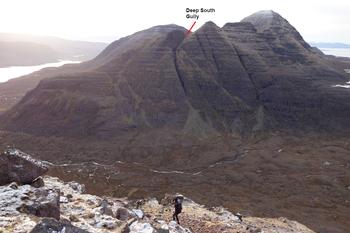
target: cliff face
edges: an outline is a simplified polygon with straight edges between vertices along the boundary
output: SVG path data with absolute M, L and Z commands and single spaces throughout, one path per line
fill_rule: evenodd
M 174 63 L 173 49 L 184 38 L 184 29 L 172 25 L 156 27 L 111 44 L 109 48 L 89 64 L 98 68 L 90 72 L 53 78 L 42 81 L 37 88 L 27 95 L 21 102 L 15 114 L 10 113 L 4 119 L 15 118 L 20 121 L 18 127 L 35 133 L 77 135 L 110 135 L 122 130 L 147 127 L 161 127 L 166 124 L 174 128 L 184 124 L 186 113 L 185 99 L 177 75 Z M 36 115 L 36 120 L 39 124 L 36 131 L 30 126 L 26 124 L 33 119 L 26 118 L 28 115 Z M 48 100 L 42 103 L 42 98 Z M 24 116 L 19 112 L 25 111 Z M 36 113 L 39 109 L 40 113 Z
M 1 117 L 1 127 L 8 130 L 25 132 L 41 135 L 91 136 L 104 137 L 120 134 L 126 131 L 158 129 L 169 130 L 200 136 L 221 133 L 248 133 L 261 130 L 288 129 L 326 131 L 349 131 L 347 120 L 350 114 L 349 89 L 334 86 L 347 82 L 348 77 L 322 55 L 310 47 L 287 21 L 273 11 L 264 11 L 252 15 L 237 23 L 229 23 L 220 28 L 210 21 L 188 37 L 184 37 L 185 29 L 175 25 L 157 26 L 121 39 L 113 43 L 95 59 L 85 65 L 88 72 L 62 75 L 42 81 L 36 88 L 25 96 L 20 103 Z

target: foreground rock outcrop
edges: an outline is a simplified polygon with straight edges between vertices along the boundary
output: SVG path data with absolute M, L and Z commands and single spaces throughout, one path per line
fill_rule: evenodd
M 31 183 L 40 176 L 46 173 L 49 169 L 43 163 L 33 158 L 29 155 L 18 150 L 8 149 L 0 154 L 0 185 L 4 185 L 13 182 L 20 184 L 29 184 Z
M 58 222 L 57 220 L 49 218 L 45 218 L 36 225 L 30 232 L 31 233 L 42 233 L 55 232 L 74 233 L 88 233 L 88 232 L 72 225 L 71 224 L 62 222 Z
M 54 218 L 58 220 L 60 219 L 60 193 L 58 189 L 53 189 L 41 188 L 35 190 L 26 192 L 21 198 L 23 203 L 17 210 L 21 212 L 33 215 L 40 217 L 49 217 Z
M 33 158 L 29 155 L 16 149 L 7 149 L 0 157 L 3 166 L 2 175 L 6 178 L 0 187 L 0 232 L 29 233 L 52 233 L 56 232 L 65 233 L 105 233 L 109 232 L 132 233 L 189 233 L 193 232 L 204 233 L 214 233 L 218 232 L 236 233 L 275 232 L 286 233 L 291 232 L 310 233 L 314 232 L 299 223 L 285 219 L 268 219 L 249 217 L 244 217 L 242 222 L 241 215 L 235 215 L 221 207 L 209 209 L 185 197 L 183 204 L 183 211 L 180 215 L 181 226 L 172 220 L 173 208 L 173 195 L 167 195 L 160 201 L 154 198 L 149 199 L 131 200 L 125 198 L 101 197 L 84 193 L 85 186 L 73 181 L 66 183 L 56 178 L 50 176 L 38 177 L 49 169 L 40 161 Z
M 249 217 L 244 217 L 242 222 L 233 214 L 221 207 L 209 209 L 186 198 L 183 204 L 183 212 L 180 216 L 181 226 L 172 220 L 173 207 L 171 203 L 171 196 L 167 196 L 161 201 L 150 199 L 134 201 L 126 199 L 107 197 L 101 197 L 82 193 L 83 186 L 75 182 L 64 183 L 57 178 L 44 176 L 45 187 L 38 188 L 28 185 L 17 186 L 15 189 L 9 186 L 0 186 L 0 232 L 8 232 L 23 233 L 27 232 L 36 233 L 68 232 L 73 233 L 104 233 L 111 232 L 154 233 L 158 232 L 183 233 L 197 232 L 202 233 L 214 233 L 218 232 L 243 233 L 261 232 L 282 233 L 296 232 L 303 233 L 312 233 L 313 231 L 298 223 L 284 218 L 274 219 L 269 219 Z M 48 197 L 47 190 L 55 190 L 60 193 L 58 209 L 61 217 L 56 219 L 46 217 L 56 217 L 51 215 L 39 215 L 34 211 L 23 211 L 24 207 L 28 210 L 30 205 L 43 206 L 51 202 Z M 51 206 L 50 210 L 56 208 Z

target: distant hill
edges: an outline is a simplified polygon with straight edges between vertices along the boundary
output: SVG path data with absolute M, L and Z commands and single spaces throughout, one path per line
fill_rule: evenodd
M 28 42 L 4 42 L 0 41 L 0 67 L 15 66 L 19 66 L 34 65 L 51 62 L 56 62 L 59 58 L 57 52 L 50 47 L 46 45 Z
M 1 51 L 0 58 L 0 67 L 20 65 L 37 65 L 50 62 L 54 62 L 60 60 L 75 60 L 84 61 L 92 59 L 102 51 L 107 45 L 107 43 L 97 42 L 75 41 L 54 37 L 33 36 L 20 34 L 0 33 L 0 47 Z
M 310 45 L 315 47 L 322 48 L 350 48 L 350 45 L 348 44 L 340 43 L 336 43 L 320 42 L 310 42 Z

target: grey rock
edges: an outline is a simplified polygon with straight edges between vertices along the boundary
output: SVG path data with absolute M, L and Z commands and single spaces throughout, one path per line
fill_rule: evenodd
M 85 192 L 85 186 L 84 184 L 80 184 L 74 181 L 72 181 L 67 184 L 74 190 L 81 194 Z
M 130 230 L 130 233 L 144 233 L 155 232 L 155 230 L 150 223 L 140 222 L 136 221 L 134 222 L 129 226 Z
M 190 233 L 192 232 L 188 229 L 181 226 L 174 221 L 171 221 L 168 225 L 169 229 L 169 233 Z
M 124 221 L 128 220 L 129 216 L 130 216 L 129 211 L 128 209 L 121 207 L 117 209 L 116 214 L 116 218 L 122 221 Z
M 157 233 L 169 233 L 170 231 L 169 232 L 169 227 L 167 223 L 165 222 L 167 221 L 161 220 L 157 220 L 155 221 L 154 221 L 152 225 L 153 225 L 153 226 L 156 230 Z
M 130 229 L 128 224 L 124 224 L 126 225 L 121 229 L 121 233 L 130 233 Z
M 134 213 L 136 217 L 142 219 L 144 216 L 144 214 L 142 210 L 138 209 L 132 209 L 133 215 Z
M 23 203 L 19 209 L 20 212 L 22 212 L 40 217 L 49 217 L 54 218 L 58 220 L 60 219 L 60 196 L 59 191 L 55 190 L 47 189 L 39 189 L 34 192 L 34 198 L 32 197 L 27 200 Z
M 79 218 L 75 215 L 74 216 L 73 214 L 69 216 L 69 220 L 72 222 L 79 222 Z
M 31 186 L 35 187 L 36 188 L 44 187 L 45 186 L 44 179 L 43 181 L 42 177 L 39 177 L 35 179 L 31 184 Z
M 67 223 L 63 223 L 51 218 L 45 218 L 40 222 L 32 229 L 30 233 L 55 233 L 59 232 L 70 233 L 89 233 L 89 232 L 80 228 L 79 228 Z
M 8 186 L 12 189 L 17 190 L 18 188 L 18 184 L 15 182 L 13 182 Z
M 169 233 L 171 232 L 167 229 L 156 229 L 157 231 L 157 233 Z
M 97 222 L 95 226 L 98 228 L 103 228 L 111 230 L 112 229 L 116 228 L 117 224 L 113 221 L 109 220 L 99 220 L 101 221 Z
M 259 228 L 255 227 L 251 227 L 249 230 L 250 233 L 260 233 L 263 231 Z
M 107 215 L 115 217 L 114 216 L 114 214 L 111 208 L 108 203 L 108 201 L 104 199 L 103 201 L 102 199 L 101 206 L 101 214 L 103 214 Z
M 60 196 L 60 203 L 68 203 L 69 201 L 70 200 L 66 197 L 62 196 Z
M 5 185 L 10 183 L 15 182 L 19 184 L 31 184 L 35 179 L 44 174 L 48 171 L 48 167 L 41 162 L 33 158 L 29 155 L 25 153 L 15 149 L 10 149 L 0 154 L 0 185 Z

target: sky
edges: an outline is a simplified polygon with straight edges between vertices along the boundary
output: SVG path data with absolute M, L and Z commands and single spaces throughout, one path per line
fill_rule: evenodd
M 192 25 L 194 19 L 186 19 L 186 8 L 215 8 L 215 13 L 200 14 L 193 31 L 197 29 L 207 21 L 212 21 L 221 27 L 228 22 L 236 22 L 253 13 L 260 10 L 274 10 L 288 20 L 302 35 L 307 42 L 340 42 L 350 44 L 350 0 L 344 0 L 250 0 L 147 0 L 23 0 L 0 0 L 0 32 L 22 33 L 24 34 L 56 36 L 69 39 L 111 42 L 119 38 L 156 25 L 175 24 L 188 28 Z

